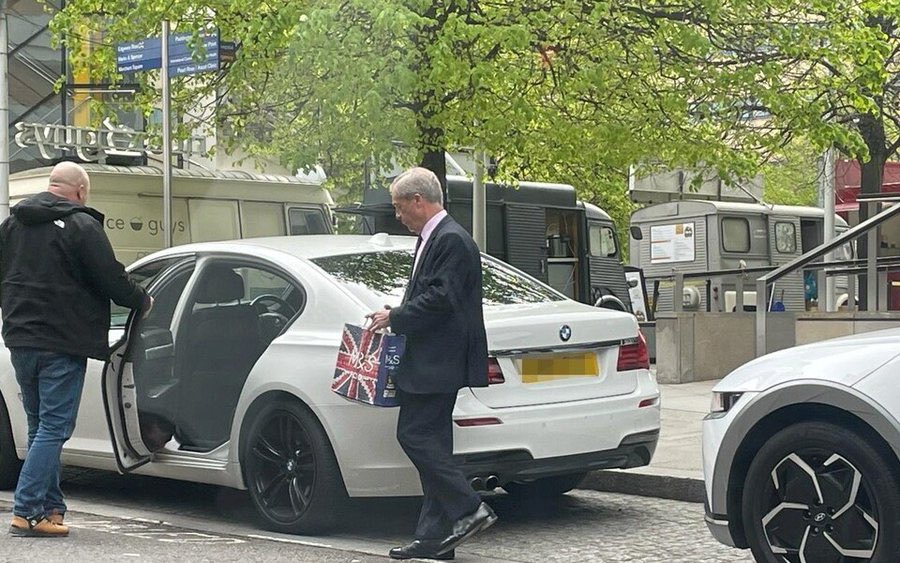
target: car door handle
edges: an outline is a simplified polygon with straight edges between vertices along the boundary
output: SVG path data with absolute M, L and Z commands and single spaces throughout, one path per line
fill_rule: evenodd
M 153 360 L 174 357 L 174 344 L 170 344 L 163 345 L 149 348 L 145 350 L 145 360 Z

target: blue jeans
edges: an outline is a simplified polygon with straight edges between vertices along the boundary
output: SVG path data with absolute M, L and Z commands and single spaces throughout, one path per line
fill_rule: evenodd
M 60 458 L 63 445 L 71 436 L 74 428 L 84 382 L 87 358 L 32 348 L 16 347 L 10 349 L 11 359 L 22 394 L 22 398 L 28 423 L 28 442 L 26 458 L 21 470 L 15 494 L 13 513 L 24 518 L 40 517 L 52 512 L 65 513 L 66 507 L 60 485 Z

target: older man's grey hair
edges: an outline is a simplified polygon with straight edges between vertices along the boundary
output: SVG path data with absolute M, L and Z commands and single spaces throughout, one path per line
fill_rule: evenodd
M 407 198 L 411 197 L 417 193 L 421 195 L 426 201 L 443 205 L 443 194 L 440 183 L 436 175 L 431 171 L 422 167 L 414 167 L 398 175 L 392 182 L 391 187 L 397 196 L 403 198 Z

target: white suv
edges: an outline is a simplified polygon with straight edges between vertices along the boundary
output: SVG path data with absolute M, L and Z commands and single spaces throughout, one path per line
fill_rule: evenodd
M 703 424 L 703 462 L 706 491 L 706 521 L 715 538 L 728 545 L 750 549 L 758 562 L 900 561 L 900 329 L 890 329 L 791 348 L 764 356 L 737 368 L 713 389 L 712 409 Z

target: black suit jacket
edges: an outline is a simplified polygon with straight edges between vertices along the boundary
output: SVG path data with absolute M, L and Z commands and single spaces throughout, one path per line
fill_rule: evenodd
M 482 306 L 482 276 L 480 252 L 469 234 L 449 216 L 442 219 L 420 251 L 419 265 L 407 289 L 403 304 L 390 310 L 390 320 L 392 331 L 406 336 L 406 351 L 396 377 L 398 388 L 409 393 L 453 393 L 464 387 L 487 387 L 487 348 Z

